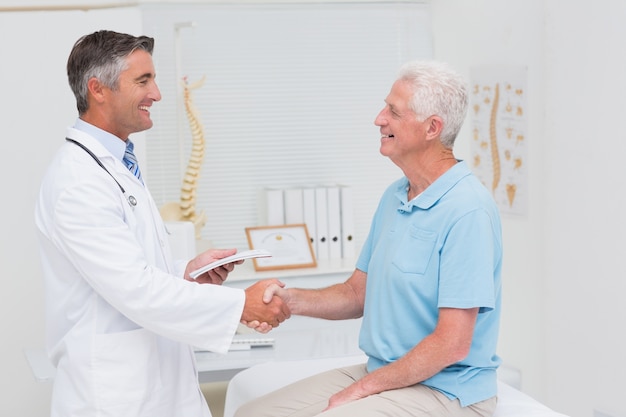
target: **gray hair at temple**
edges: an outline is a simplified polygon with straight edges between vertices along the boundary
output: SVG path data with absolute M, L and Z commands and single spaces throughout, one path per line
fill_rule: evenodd
M 467 86 L 464 79 L 444 63 L 432 61 L 414 61 L 406 64 L 401 67 L 398 78 L 408 82 L 412 85 L 413 96 L 407 106 L 417 114 L 418 120 L 423 121 L 433 115 L 439 116 L 443 121 L 443 128 L 440 138 L 442 144 L 447 148 L 452 149 L 456 138 L 465 118 L 469 101 L 468 97 Z
M 76 99 L 79 115 L 83 114 L 88 110 L 87 92 L 89 79 L 96 78 L 105 85 L 113 90 L 117 90 L 120 75 L 127 67 L 126 58 L 137 49 L 142 49 L 151 54 L 154 46 L 154 39 L 146 36 L 135 37 L 131 35 L 103 30 L 82 37 L 75 43 L 68 59 L 67 66 L 68 81 Z

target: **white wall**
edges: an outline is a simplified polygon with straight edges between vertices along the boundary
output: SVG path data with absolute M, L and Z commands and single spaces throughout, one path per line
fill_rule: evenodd
M 620 125 L 626 105 L 626 57 L 624 51 L 626 4 L 612 0 L 595 0 L 593 4 L 579 0 L 432 0 L 435 55 L 467 73 L 473 65 L 496 64 L 527 65 L 529 104 L 530 205 L 527 217 L 505 217 L 504 312 L 500 352 L 507 362 L 522 369 L 523 389 L 552 407 L 574 417 L 591 417 L 593 407 L 626 417 L 626 405 L 621 401 L 623 388 L 626 308 L 621 298 L 626 286 L 623 256 L 626 237 L 622 212 L 626 205 L 626 196 L 622 192 L 626 168 L 621 157 L 626 141 Z M 14 13 L 0 12 L 0 92 L 0 132 L 7 158 L 0 168 L 0 182 L 4 196 L 0 260 L 4 268 L 4 286 L 0 294 L 0 326 L 4 334 L 0 354 L 3 371 L 0 381 L 0 415 L 46 416 L 51 386 L 33 382 L 21 349 L 43 344 L 42 287 L 32 219 L 34 201 L 42 172 L 76 113 L 63 68 L 72 43 L 81 35 L 103 27 L 137 33 L 141 19 L 136 8 L 80 12 Z M 459 157 L 469 156 L 469 131 L 465 128 L 456 148 Z
M 571 402 L 567 409 L 582 415 L 593 406 L 617 416 L 626 416 L 624 397 L 626 367 L 623 356 L 626 351 L 626 304 L 623 297 L 626 292 L 626 267 L 624 256 L 626 245 L 625 196 L 626 165 L 623 160 L 626 144 L 623 122 L 626 109 L 626 57 L 624 51 L 626 4 L 620 1 L 603 0 L 592 2 L 549 2 L 546 7 L 546 119 L 544 140 L 546 156 L 545 185 L 545 214 L 547 255 L 545 259 L 546 305 L 546 338 L 548 397 L 554 403 Z

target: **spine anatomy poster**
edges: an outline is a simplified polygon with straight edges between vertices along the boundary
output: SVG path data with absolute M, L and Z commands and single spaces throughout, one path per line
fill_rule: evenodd
M 470 100 L 470 117 L 472 121 L 471 158 L 470 163 L 475 174 L 491 192 L 502 213 L 525 215 L 527 210 L 528 190 L 527 130 L 526 85 L 526 67 L 508 67 L 502 68 L 479 67 L 471 69 Z

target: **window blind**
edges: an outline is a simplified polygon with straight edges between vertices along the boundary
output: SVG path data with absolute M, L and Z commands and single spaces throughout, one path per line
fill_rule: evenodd
M 265 187 L 313 186 L 322 184 L 339 184 L 352 187 L 357 252 L 364 241 L 380 195 L 389 184 L 403 173 L 379 153 L 379 129 L 373 124 L 401 64 L 409 60 L 432 58 L 432 45 L 429 9 L 424 3 L 403 3 L 233 4 L 143 5 L 142 10 L 144 33 L 156 38 L 154 58 L 162 100 L 152 107 L 154 127 L 146 132 L 146 177 L 158 205 L 179 200 L 182 180 L 192 146 L 191 133 L 183 107 L 181 77 L 187 77 L 190 84 L 206 76 L 203 87 L 192 91 L 193 100 L 203 127 L 205 142 L 205 155 L 197 188 L 196 212 L 203 211 L 209 217 L 201 235 L 218 247 L 248 248 L 244 227 L 260 225 L 258 213 Z

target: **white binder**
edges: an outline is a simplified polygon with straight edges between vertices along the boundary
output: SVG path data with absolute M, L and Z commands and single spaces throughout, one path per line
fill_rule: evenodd
M 328 232 L 329 259 L 342 259 L 341 225 L 340 189 L 336 186 L 331 186 L 326 189 L 327 195 Z
M 304 223 L 303 194 L 303 190 L 300 188 L 286 188 L 283 195 L 284 199 L 285 217 L 285 224 L 300 224 Z
M 303 213 L 304 223 L 306 224 L 309 235 L 314 253 L 317 259 L 318 250 L 317 246 L 318 242 L 317 237 L 316 205 L 315 198 L 315 188 L 305 188 L 302 190 L 303 204 Z
M 318 260 L 325 260 L 329 259 L 329 250 L 328 227 L 328 220 L 327 191 L 326 187 L 317 187 L 315 190 L 315 198 L 316 224 L 317 246 L 318 251 L 316 255 Z
M 340 193 L 341 217 L 341 231 L 342 253 L 342 257 L 345 259 L 356 259 L 356 247 L 354 237 L 355 224 L 354 223 L 354 214 L 352 194 L 352 189 L 348 186 L 341 186 L 339 189 Z
M 282 189 L 272 188 L 266 188 L 265 191 L 264 207 L 265 213 L 265 225 L 281 225 L 285 224 L 284 204 L 283 191 Z

